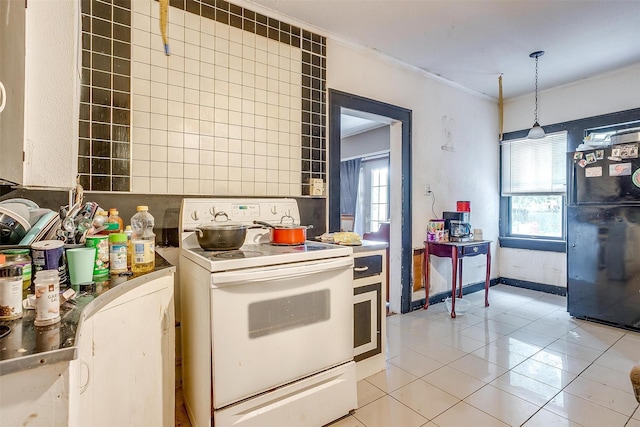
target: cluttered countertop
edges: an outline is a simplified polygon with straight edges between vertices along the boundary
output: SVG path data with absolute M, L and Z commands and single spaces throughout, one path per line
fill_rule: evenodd
M 11 330 L 8 334 L 0 339 L 0 376 L 48 364 L 74 360 L 76 351 L 75 344 L 77 333 L 83 320 L 93 315 L 102 307 L 121 295 L 134 289 L 147 282 L 174 272 L 176 268 L 156 253 L 155 258 L 155 267 L 152 272 L 129 275 L 105 276 L 103 280 L 97 280 L 91 284 L 78 287 L 75 298 L 60 304 L 61 320 L 55 324 L 39 327 L 34 326 L 35 310 L 25 310 L 20 319 L 0 321 L 0 325 L 8 326 Z

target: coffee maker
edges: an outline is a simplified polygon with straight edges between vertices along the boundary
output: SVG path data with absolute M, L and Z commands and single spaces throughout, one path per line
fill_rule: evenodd
M 463 212 L 458 211 L 454 212 L 443 212 L 443 218 L 445 221 L 445 230 L 448 230 L 449 234 L 449 240 L 452 242 L 466 242 L 471 240 L 471 235 L 470 212 Z

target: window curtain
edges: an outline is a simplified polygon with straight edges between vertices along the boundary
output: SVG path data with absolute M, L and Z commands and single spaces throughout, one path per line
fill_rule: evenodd
M 361 164 L 361 159 L 358 158 L 341 162 L 340 171 L 340 207 L 341 215 L 353 215 L 355 216 Z

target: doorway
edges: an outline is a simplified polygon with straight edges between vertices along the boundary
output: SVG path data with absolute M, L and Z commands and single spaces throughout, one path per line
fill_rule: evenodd
M 391 124 L 390 129 L 391 140 L 389 153 L 390 175 L 390 194 L 391 206 L 389 213 L 391 232 L 391 241 L 389 246 L 390 284 L 389 307 L 391 311 L 405 313 L 411 311 L 411 270 L 412 266 L 411 215 L 411 110 L 335 90 L 329 89 L 329 151 L 328 168 L 329 172 L 328 187 L 329 215 L 328 222 L 330 231 L 340 230 L 341 224 L 340 198 L 341 190 L 339 175 L 341 158 L 341 117 L 345 110 L 373 115 L 386 120 Z

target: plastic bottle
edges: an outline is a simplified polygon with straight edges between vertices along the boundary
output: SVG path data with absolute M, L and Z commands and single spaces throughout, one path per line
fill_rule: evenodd
M 131 268 L 132 248 L 131 242 L 132 238 L 132 229 L 130 225 L 127 225 L 124 231 L 127 237 L 127 267 L 130 271 Z
M 140 273 L 152 271 L 155 266 L 155 235 L 153 231 L 154 223 L 154 218 L 148 211 L 148 206 L 137 206 L 137 213 L 131 218 L 132 238 L 132 257 L 131 261 L 132 265 L 132 272 L 136 273 Z
M 123 220 L 119 215 L 119 214 L 118 210 L 114 208 L 110 208 L 109 211 L 109 216 L 107 222 L 110 223 L 118 223 L 118 229 L 111 232 L 118 233 L 122 233 L 124 229 L 124 224 Z
M 113 233 L 109 235 L 109 250 L 110 260 L 109 264 L 110 274 L 115 275 L 122 273 L 126 273 L 128 271 L 127 264 L 127 235 L 124 233 Z

